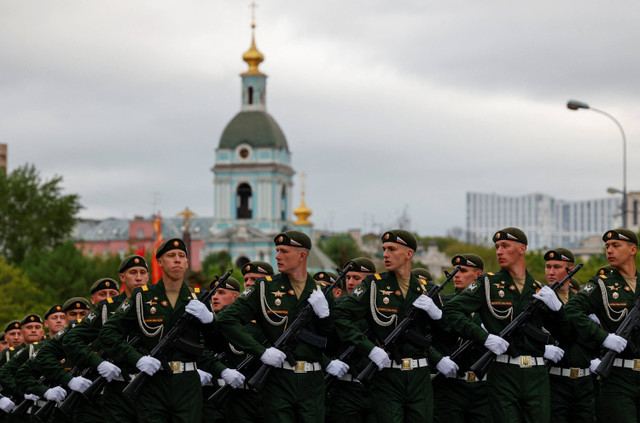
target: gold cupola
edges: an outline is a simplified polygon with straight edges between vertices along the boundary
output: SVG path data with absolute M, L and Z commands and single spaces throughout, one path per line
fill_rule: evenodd
M 255 23 L 251 23 L 252 32 L 251 45 L 248 51 L 243 54 L 243 60 L 249 65 L 249 69 L 241 75 L 263 75 L 258 68 L 259 64 L 264 61 L 264 56 L 257 48 L 255 44 Z
M 304 180 L 307 175 L 303 172 L 301 176 L 302 178 L 302 184 L 301 203 L 299 207 L 294 210 L 294 213 L 298 219 L 293 225 L 300 226 L 312 226 L 312 223 L 308 219 L 311 214 L 312 214 L 312 210 L 307 207 L 305 203 L 305 185 Z

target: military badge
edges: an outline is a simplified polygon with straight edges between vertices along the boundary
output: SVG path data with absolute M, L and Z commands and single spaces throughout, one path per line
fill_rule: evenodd
M 388 297 L 384 297 L 382 301 L 385 305 L 389 304 L 390 300 Z
M 136 259 L 135 257 L 134 262 L 136 264 L 140 263 L 140 261 L 137 257 Z
M 499 290 L 498 293 L 499 297 L 503 298 L 505 294 L 506 293 L 502 290 Z
M 163 307 L 167 307 L 168 305 L 168 301 L 164 300 L 161 302 L 161 304 Z
M 352 295 L 356 297 L 357 298 L 359 298 L 364 292 L 363 288 L 361 286 L 358 286 L 352 291 Z
M 292 289 L 291 288 L 288 292 L 289 295 L 295 295 L 295 291 Z
M 509 288 L 511 291 L 515 291 L 516 289 L 517 288 L 513 285 L 509 286 Z
M 618 292 L 613 292 L 612 297 L 614 299 L 618 299 L 619 297 L 619 296 Z
M 396 290 L 395 293 L 396 296 L 398 296 L 402 295 L 402 292 L 400 290 Z
M 595 287 L 595 286 L 592 282 L 588 282 L 582 289 L 580 292 L 586 295 L 591 295 Z
M 92 311 L 86 316 L 85 320 L 89 322 L 92 322 L 95 318 L 97 316 L 95 312 L 96 311 Z
M 283 292 L 279 290 L 275 292 L 272 292 L 272 294 L 276 297 L 280 297 L 284 296 L 285 292 Z
M 625 286 L 624 289 L 625 291 L 630 292 L 630 287 L 629 286 Z
M 179 242 L 177 240 L 173 242 L 174 247 L 178 247 L 179 246 Z
M 131 304 L 130 300 L 128 299 L 127 299 L 120 305 L 119 310 L 122 310 L 120 311 L 125 312 L 130 308 Z

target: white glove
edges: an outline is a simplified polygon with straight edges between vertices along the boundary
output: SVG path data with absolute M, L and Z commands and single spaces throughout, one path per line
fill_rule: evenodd
M 437 307 L 431 298 L 426 295 L 421 295 L 413 302 L 413 306 L 420 309 L 425 311 L 429 316 L 432 320 L 437 320 L 441 319 L 442 315 L 442 311 Z
M 107 361 L 104 361 L 98 365 L 97 369 L 99 374 L 103 377 L 110 383 L 114 378 L 121 376 L 121 369 L 117 366 Z
M 186 305 L 185 310 L 186 312 L 194 316 L 201 322 L 204 324 L 207 324 L 212 322 L 214 318 L 213 313 L 209 310 L 205 304 L 198 300 L 192 300 Z
M 622 352 L 626 348 L 627 340 L 615 334 L 609 334 L 605 339 L 602 345 L 607 348 L 615 351 L 618 353 Z
M 147 355 L 140 358 L 136 364 L 136 367 L 141 371 L 146 373 L 151 376 L 157 372 L 161 366 L 161 362 L 155 358 Z
M 564 350 L 554 345 L 545 345 L 545 347 L 544 358 L 556 363 L 561 360 L 564 354 Z
M 29 400 L 35 402 L 39 400 L 41 398 L 37 395 L 33 394 L 24 394 L 24 398 L 25 400 Z
M 266 364 L 274 367 L 278 367 L 282 365 L 282 364 L 286 358 L 286 354 L 274 347 L 269 347 L 271 348 L 267 348 L 260 358 L 261 361 Z
M 221 376 L 224 381 L 234 389 L 236 389 L 240 387 L 244 384 L 245 380 L 245 376 L 237 370 L 233 369 L 226 368 L 221 372 Z
M 509 346 L 509 342 L 498 336 L 491 334 L 489 334 L 484 344 L 490 351 L 497 355 L 502 354 L 506 352 Z
M 54 401 L 58 403 L 62 402 L 66 397 L 67 393 L 62 387 L 58 386 L 57 386 L 47 390 L 44 394 L 44 398 L 50 401 Z
M 588 317 L 595 323 L 598 325 L 600 325 L 600 322 L 597 316 L 594 313 L 590 313 Z
M 78 376 L 73 378 L 69 381 L 68 385 L 70 389 L 81 393 L 85 391 L 92 383 L 92 381 L 88 379 L 81 376 Z
M 600 364 L 601 363 L 601 359 L 599 358 L 595 358 L 590 361 L 590 371 L 594 374 L 597 368 Z
M 4 411 L 5 413 L 9 413 L 15 406 L 15 404 L 10 398 L 6 397 L 2 397 L 1 399 L 0 397 L 0 410 Z
M 324 295 L 321 290 L 317 290 L 312 292 L 307 301 L 311 304 L 314 312 L 320 319 L 328 317 L 330 313 L 328 303 Z
M 340 378 L 346 374 L 349 369 L 349 365 L 338 359 L 335 359 L 330 362 L 326 368 L 327 373 Z
M 562 305 L 561 301 L 558 298 L 554 291 L 548 286 L 543 286 L 537 293 L 532 296 L 538 299 L 544 303 L 549 309 L 553 311 L 557 311 L 561 309 Z
M 202 386 L 204 386 L 211 382 L 212 378 L 213 378 L 212 374 L 207 372 L 200 369 L 196 369 L 200 377 L 201 385 Z
M 368 355 L 369 359 L 373 362 L 378 366 L 379 370 L 381 370 L 390 366 L 391 362 L 388 355 L 385 350 L 379 347 L 375 346 Z
M 449 356 L 445 356 L 440 360 L 436 366 L 437 370 L 442 374 L 448 378 L 456 376 L 459 369 L 458 365 L 454 361 L 449 358 Z

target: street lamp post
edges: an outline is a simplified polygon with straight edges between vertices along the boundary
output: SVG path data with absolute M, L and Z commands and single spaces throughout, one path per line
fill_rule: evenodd
M 627 168 L 626 149 L 627 151 L 625 133 L 620 123 L 613 116 L 606 112 L 589 106 L 588 104 L 574 100 L 569 100 L 566 107 L 577 112 L 578 109 L 586 109 L 594 111 L 604 115 L 611 119 L 617 126 L 622 134 L 623 144 L 623 188 L 622 192 L 623 197 L 622 204 L 622 223 L 623 227 L 627 228 Z

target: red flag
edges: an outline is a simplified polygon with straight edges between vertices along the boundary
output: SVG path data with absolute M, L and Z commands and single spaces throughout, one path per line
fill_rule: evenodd
M 157 250 L 162 242 L 162 229 L 161 231 L 162 220 L 160 216 L 160 212 L 158 212 L 157 216 L 154 217 L 153 223 L 154 229 L 156 233 L 156 237 L 154 245 L 154 249 L 152 257 L 152 283 L 155 284 L 162 278 L 162 271 L 158 263 L 156 258 L 156 254 Z

